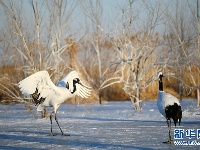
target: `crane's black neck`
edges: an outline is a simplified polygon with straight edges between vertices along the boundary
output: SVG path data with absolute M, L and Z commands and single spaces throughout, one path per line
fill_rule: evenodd
M 74 94 L 75 91 L 76 93 L 76 83 L 80 84 L 79 83 L 80 80 L 78 78 L 77 80 L 73 80 L 73 91 L 70 93 Z
M 162 73 L 159 75 L 159 91 L 163 91 L 163 85 L 162 78 L 164 77 Z
M 80 83 L 79 82 L 78 78 L 77 80 L 73 80 L 73 91 L 70 93 L 74 94 L 75 91 L 76 93 L 76 83 Z M 69 89 L 69 83 L 67 81 L 66 85 L 66 88 Z
M 163 87 L 162 76 L 159 80 L 159 91 L 163 91 Z

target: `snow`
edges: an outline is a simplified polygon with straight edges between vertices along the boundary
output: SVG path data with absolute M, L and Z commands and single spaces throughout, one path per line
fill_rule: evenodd
M 60 150 L 71 149 L 89 150 L 102 149 L 145 149 L 186 149 L 190 148 L 195 149 L 199 149 L 199 146 L 177 146 L 173 144 L 163 144 L 163 142 L 168 140 L 168 130 L 165 118 L 160 114 L 157 108 L 157 101 L 143 101 L 143 110 L 139 111 L 134 111 L 130 100 L 125 102 L 105 102 L 101 105 L 97 104 L 78 105 L 78 106 L 71 104 L 64 104 L 59 107 L 57 118 L 65 134 L 69 134 L 72 136 L 62 136 L 56 123 L 53 119 L 53 132 L 55 136 L 49 136 L 50 130 L 50 122 L 49 118 L 41 119 L 35 119 L 36 107 L 34 107 L 32 111 L 28 111 L 24 106 L 18 105 L 0 105 L 0 149 L 62 149 Z M 200 128 L 200 112 L 198 107 L 196 106 L 197 102 L 196 100 L 184 100 L 181 104 L 183 112 L 183 117 L 181 125 L 176 128 L 189 129 L 196 129 Z M 174 124 L 172 127 L 172 135 L 175 128 Z M 52 109 L 48 109 L 49 113 Z

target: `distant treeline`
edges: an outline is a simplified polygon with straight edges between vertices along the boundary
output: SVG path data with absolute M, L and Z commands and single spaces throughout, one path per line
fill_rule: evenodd
M 5 66 L 1 66 L 0 69 L 1 74 L 0 83 L 1 84 L 0 89 L 0 103 L 20 103 L 20 101 L 15 100 L 14 94 L 17 95 L 21 95 L 21 94 L 18 87 L 17 88 L 17 83 L 24 78 L 23 70 L 19 70 L 17 65 L 7 65 Z M 110 101 L 125 100 L 130 100 L 130 97 L 124 92 L 122 83 L 118 83 L 113 85 L 112 85 L 102 90 L 101 95 L 102 100 Z M 145 89 L 140 91 L 141 95 L 140 99 L 143 100 L 156 100 L 157 98 L 158 88 L 158 84 L 156 79 L 150 86 Z M 179 98 L 179 83 L 177 79 L 175 78 L 164 78 L 164 90 Z M 197 97 L 196 89 L 194 88 L 188 87 L 183 85 L 182 92 L 182 98 L 192 99 Z M 77 103 L 81 103 L 98 101 L 93 94 L 93 96 L 88 100 L 81 100 L 77 97 L 69 100 L 68 102 Z M 191 85 L 190 84 L 190 74 L 187 74 L 187 70 L 186 72 L 183 76 L 185 84 Z M 197 66 L 193 66 L 192 69 L 194 74 L 196 74 L 197 68 Z M 7 92 L 8 90 L 12 91 L 13 94 Z M 68 70 L 66 70 L 67 74 Z M 198 78 L 197 76 L 194 78 Z
M 80 103 L 107 100 L 131 100 L 135 109 L 141 109 L 140 100 L 157 99 L 158 87 L 158 74 L 161 70 L 166 77 L 164 79 L 164 90 L 174 95 L 179 98 L 196 98 L 200 87 L 200 35 L 197 4 L 198 1 L 178 1 L 180 0 L 162 2 L 158 0 L 154 3 L 150 1 L 137 1 L 125 0 L 115 5 L 110 6 L 112 12 L 112 16 L 106 15 L 103 9 L 103 1 L 96 1 L 92 0 L 88 1 L 72 0 L 66 1 L 44 0 L 36 1 L 32 0 L 27 2 L 22 0 L 15 1 L 0 0 L 0 18 L 1 24 L 0 28 L 1 32 L 0 37 L 0 102 L 5 103 L 9 102 L 24 103 L 31 100 L 23 96 L 19 90 L 17 83 L 26 77 L 40 70 L 47 70 L 53 82 L 56 83 L 70 71 L 75 70 L 79 73 L 85 84 L 91 87 L 92 95 L 89 99 L 81 99 L 78 97 L 68 100 L 71 102 Z

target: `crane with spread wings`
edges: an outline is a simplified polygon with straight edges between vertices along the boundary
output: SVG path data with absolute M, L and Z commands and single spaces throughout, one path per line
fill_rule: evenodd
M 52 118 L 54 114 L 55 116 L 55 120 L 63 136 L 64 134 L 60 126 L 56 115 L 58 107 L 66 100 L 76 95 L 77 95 L 83 98 L 88 98 L 90 95 L 90 87 L 85 85 L 80 79 L 77 72 L 73 71 L 69 72 L 66 76 L 55 85 L 51 80 L 49 75 L 47 71 L 40 71 L 33 74 L 19 82 L 18 85 L 23 95 L 26 96 L 30 95 L 33 99 L 35 103 L 36 106 L 37 104 L 37 111 L 43 111 L 45 107 L 53 107 L 54 109 L 52 113 L 50 115 L 51 126 L 51 130 L 50 135 L 53 136 L 52 127 Z

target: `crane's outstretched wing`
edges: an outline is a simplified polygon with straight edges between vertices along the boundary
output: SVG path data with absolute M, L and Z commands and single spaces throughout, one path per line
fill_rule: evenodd
M 77 84 L 76 87 L 76 93 L 75 91 L 76 95 L 77 95 L 83 98 L 88 98 L 90 95 L 91 90 L 88 88 L 91 88 L 87 86 L 86 88 L 85 85 L 81 82 Z
M 70 72 L 61 80 L 57 83 L 57 86 L 63 87 L 67 87 L 65 88 L 69 89 L 70 92 L 73 93 L 75 92 L 75 94 L 83 98 L 88 98 L 90 95 L 90 91 L 91 91 L 89 86 L 86 86 L 80 79 L 77 72 L 76 71 L 72 71 Z
M 19 86 L 21 92 L 26 96 L 31 95 L 34 100 L 36 105 L 41 103 L 44 102 L 45 99 L 49 99 L 57 94 L 56 90 L 56 86 L 54 84 L 51 80 L 47 71 L 40 71 L 26 78 L 19 82 L 18 86 Z

